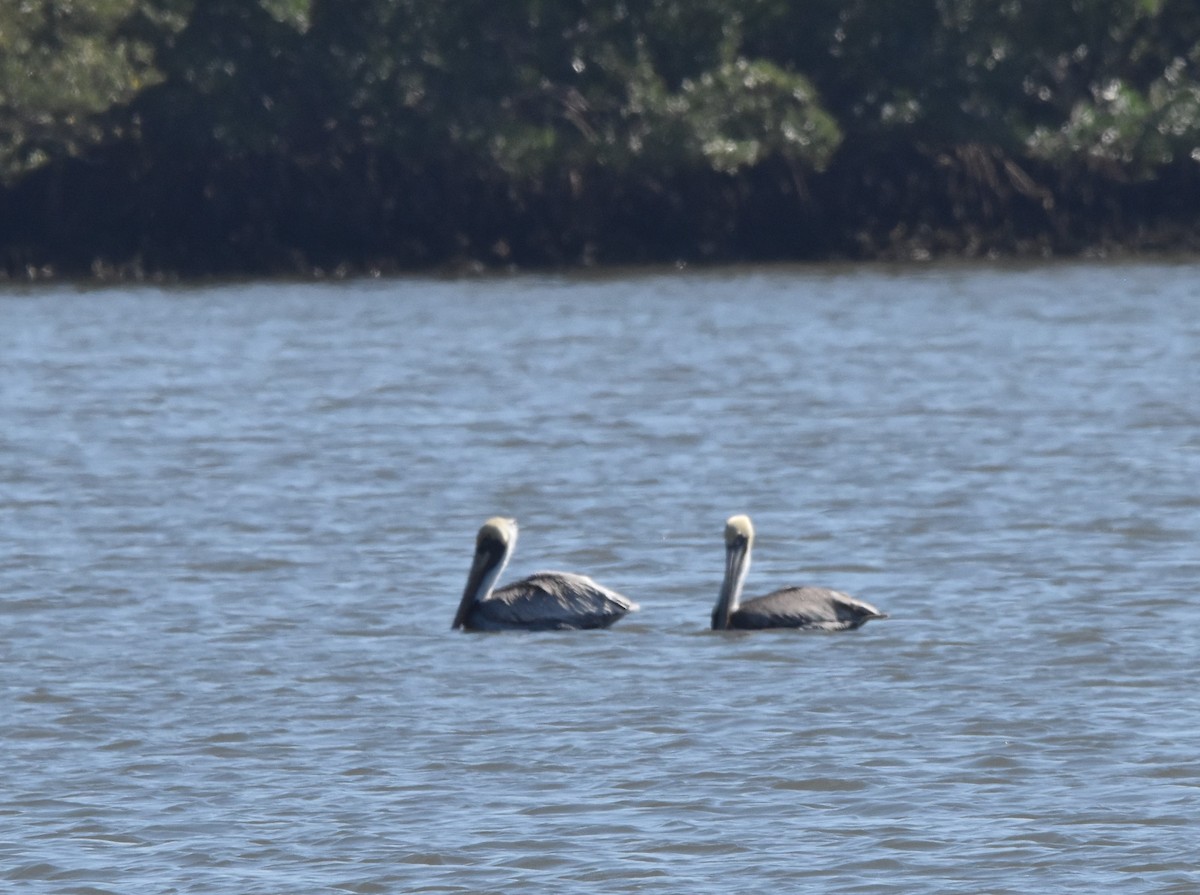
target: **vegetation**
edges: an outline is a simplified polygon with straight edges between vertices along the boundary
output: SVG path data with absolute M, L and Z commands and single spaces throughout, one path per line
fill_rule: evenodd
M 532 265 L 672 260 L 737 260 L 1073 253 L 1102 247 L 1200 249 L 1200 8 L 1191 0 L 908 0 L 900 5 L 858 0 L 449 0 L 14 0 L 0 6 L 0 270 L 10 276 L 208 274 L 389 270 L 463 262 Z

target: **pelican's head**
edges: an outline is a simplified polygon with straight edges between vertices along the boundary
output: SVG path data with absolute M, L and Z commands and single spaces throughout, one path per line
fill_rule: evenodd
M 466 625 L 472 606 L 490 595 L 498 578 L 508 561 L 517 539 L 518 527 L 515 519 L 503 517 L 492 517 L 485 522 L 478 531 L 474 557 L 466 586 L 451 628 L 460 628 Z
M 476 546 L 477 553 L 486 546 L 497 545 L 511 549 L 515 544 L 518 533 L 518 527 L 516 519 L 496 516 L 489 519 L 481 527 L 477 535 Z
M 734 515 L 727 520 L 724 535 L 726 550 L 726 568 L 717 603 L 712 611 L 712 629 L 722 630 L 729 628 L 731 615 L 737 610 L 745 577 L 749 567 L 750 551 L 754 536 L 753 526 L 747 515 Z
M 754 537 L 754 530 L 750 519 L 747 515 L 741 514 L 730 517 L 726 522 L 724 536 L 727 548 L 751 544 Z

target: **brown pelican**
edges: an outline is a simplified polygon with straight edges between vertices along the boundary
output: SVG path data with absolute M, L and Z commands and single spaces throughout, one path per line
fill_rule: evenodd
M 542 630 L 606 628 L 639 606 L 623 596 L 598 584 L 587 576 L 558 572 L 540 572 L 497 590 L 493 590 L 514 549 L 518 532 L 516 520 L 496 516 L 486 521 L 477 534 L 475 555 L 464 592 L 451 629 L 491 631 L 504 630 Z
M 872 618 L 887 618 L 886 614 L 866 603 L 841 592 L 824 588 L 808 586 L 785 588 L 740 604 L 743 585 L 749 566 L 754 535 L 752 523 L 747 515 L 735 515 L 727 520 L 725 529 L 726 569 L 718 601 L 712 612 L 712 630 L 735 629 L 797 628 L 833 631 L 856 629 Z

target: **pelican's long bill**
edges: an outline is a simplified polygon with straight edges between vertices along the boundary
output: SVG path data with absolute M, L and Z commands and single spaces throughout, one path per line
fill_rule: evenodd
M 462 628 L 473 605 L 489 596 L 512 553 L 517 539 L 518 529 L 516 520 L 502 517 L 494 517 L 486 521 L 478 532 L 474 557 L 462 598 L 452 625 L 452 629 Z
M 725 572 L 717 604 L 713 609 L 711 626 L 713 630 L 725 630 L 729 628 L 731 616 L 738 608 L 744 583 L 749 567 L 751 551 L 754 535 L 753 527 L 748 516 L 733 516 L 727 521 L 725 530 L 726 556 Z

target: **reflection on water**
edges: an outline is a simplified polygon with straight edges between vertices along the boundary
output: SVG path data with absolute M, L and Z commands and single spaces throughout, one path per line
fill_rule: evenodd
M 1111 886 L 1124 892 L 1195 893 L 1200 882 L 1192 857 L 1200 770 L 1195 751 L 1200 430 L 1200 337 L 1195 266 L 1136 265 L 990 269 L 775 269 L 583 279 L 545 277 L 13 293 L 0 297 L 0 525 L 0 649 L 5 669 L 0 875 L 26 892 L 754 891 L 1021 893 Z M 644 607 L 606 633 L 466 636 L 448 631 L 481 521 L 499 512 L 520 518 L 522 536 L 508 578 L 545 568 L 584 571 Z M 759 531 L 751 594 L 805 581 L 846 590 L 886 609 L 893 618 L 841 636 L 706 631 L 723 570 L 722 524 L 733 512 L 750 512 Z

